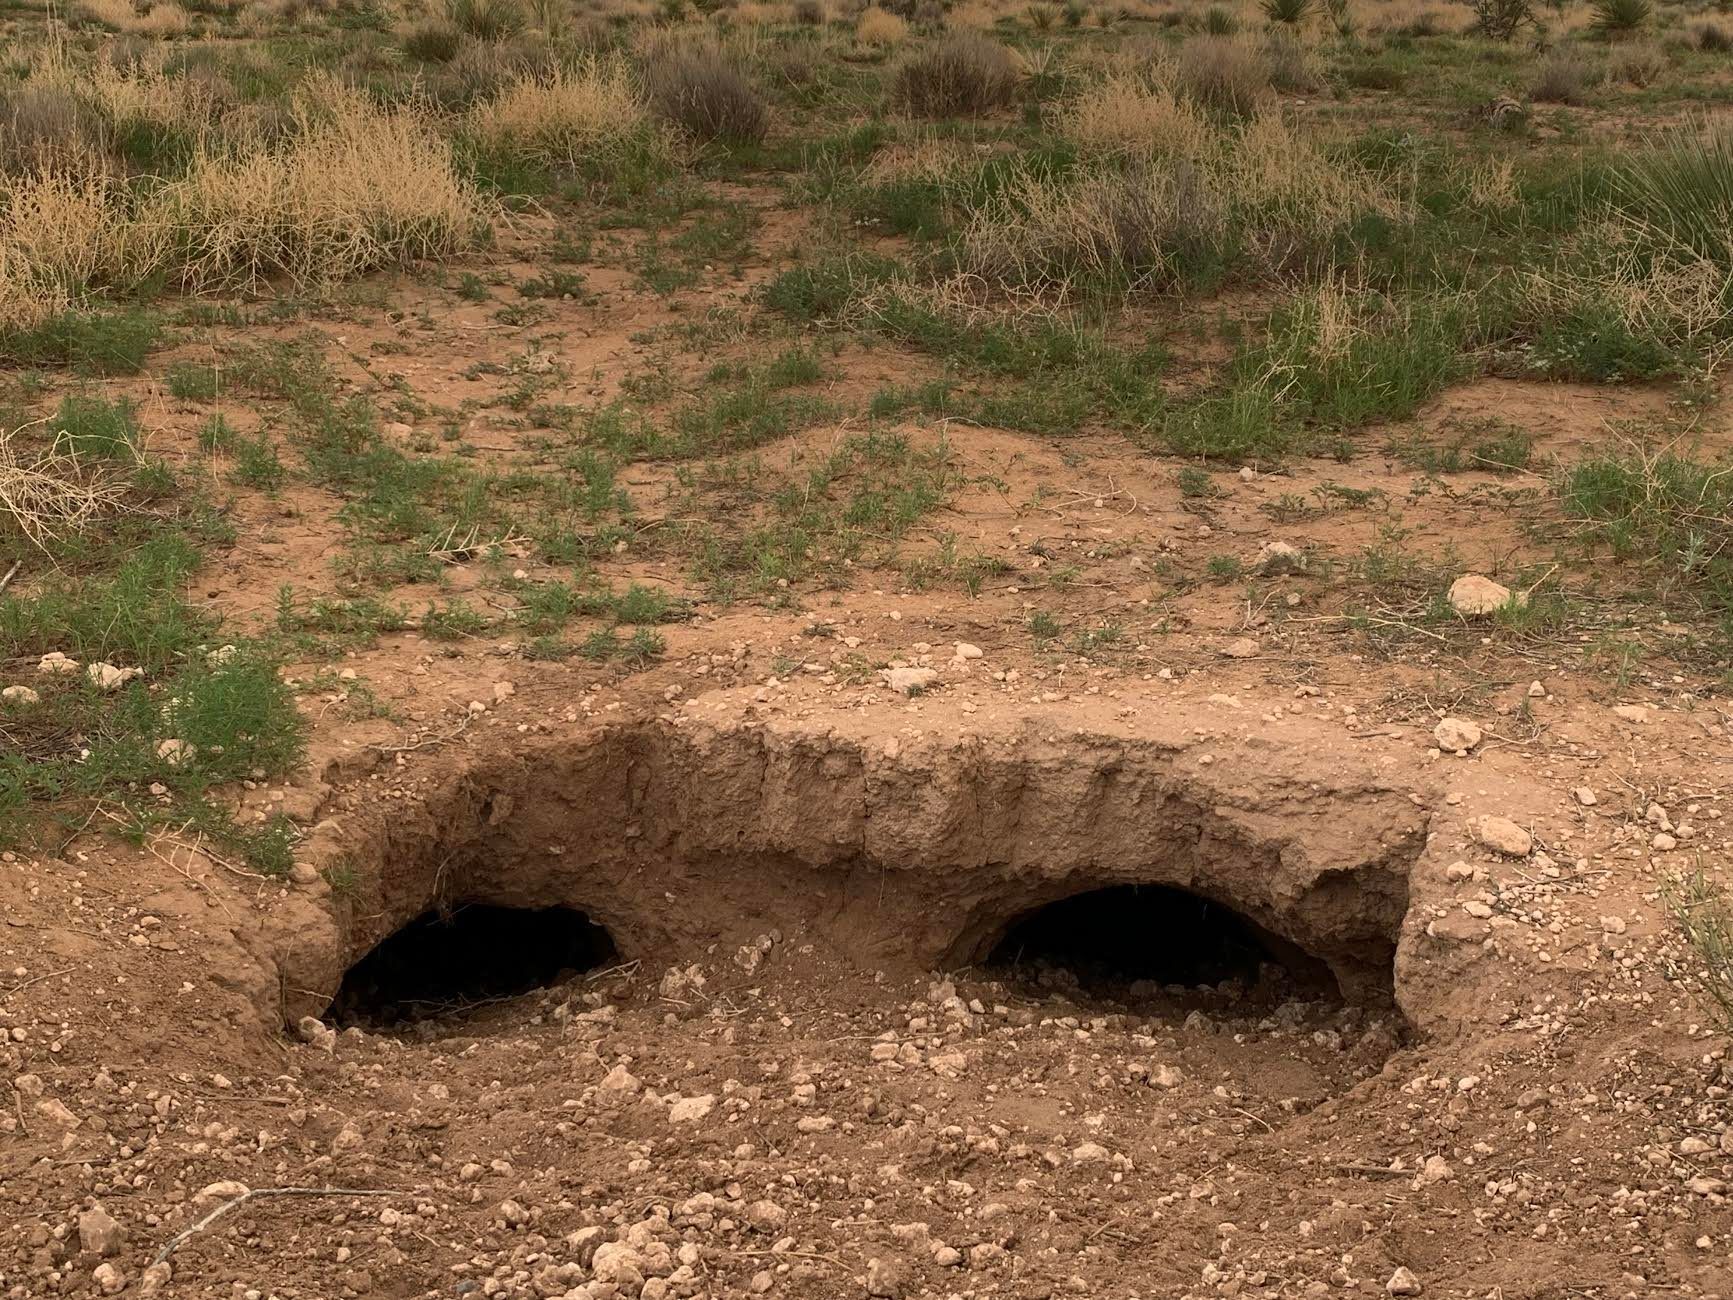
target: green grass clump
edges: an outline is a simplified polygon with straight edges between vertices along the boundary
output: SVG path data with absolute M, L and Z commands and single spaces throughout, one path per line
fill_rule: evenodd
M 19 367 L 67 367 L 80 374 L 99 377 L 139 373 L 159 334 L 156 317 L 139 310 L 100 312 L 70 312 L 54 317 L 31 330 L 0 333 L 0 362 Z

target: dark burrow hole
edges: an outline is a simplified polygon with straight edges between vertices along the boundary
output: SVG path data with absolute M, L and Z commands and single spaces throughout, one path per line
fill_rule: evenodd
M 384 939 L 348 970 L 325 1018 L 339 1026 L 385 1027 L 460 1012 L 488 1002 L 515 997 L 612 964 L 618 955 L 609 933 L 580 911 L 563 907 L 525 909 L 471 903 L 447 912 L 426 912 Z
M 1254 995 L 1340 998 L 1336 982 L 1325 963 L 1224 905 L 1180 889 L 1153 885 L 1130 885 L 1098 889 L 1044 905 L 1017 918 L 989 954 L 986 963 L 1049 987 L 1074 987 L 1092 996 L 1135 1000 L 1215 991 L 1232 996 Z

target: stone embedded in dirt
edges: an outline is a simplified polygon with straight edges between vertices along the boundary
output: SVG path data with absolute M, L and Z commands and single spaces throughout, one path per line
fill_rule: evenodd
M 296 1023 L 296 1034 L 304 1043 L 329 1053 L 334 1051 L 337 1037 L 336 1032 L 314 1016 L 303 1016 Z
M 1440 749 L 1456 753 L 1464 753 L 1475 748 L 1480 742 L 1483 735 L 1481 727 L 1471 720 L 1447 716 L 1439 721 L 1433 730 L 1433 736 Z
M 1258 552 L 1253 567 L 1259 574 L 1276 575 L 1302 571 L 1306 566 L 1306 556 L 1300 549 L 1287 542 L 1279 540 L 1266 543 Z
M 21 706 L 35 705 L 40 702 L 40 695 L 31 688 L 21 685 L 12 685 L 0 690 L 0 700 L 12 705 Z
M 866 1273 L 866 1294 L 879 1300 L 901 1300 L 904 1289 L 903 1272 L 896 1262 L 876 1257 L 868 1261 Z
M 604 1092 L 631 1094 L 638 1092 L 641 1087 L 640 1080 L 629 1072 L 624 1064 L 616 1064 L 597 1086 Z
M 939 677 L 938 670 L 928 667 L 913 667 L 905 666 L 886 669 L 881 671 L 881 676 L 890 688 L 906 695 L 913 695 L 933 684 Z
M 57 675 L 71 673 L 78 671 L 80 664 L 59 651 L 51 651 L 42 656 L 37 666 L 38 673 L 49 675 Z
M 954 645 L 955 659 L 959 661 L 968 661 L 982 658 L 984 653 L 981 648 L 970 643 L 959 642 Z
M 1531 833 L 1507 818 L 1491 815 L 1485 815 L 1472 819 L 1468 825 L 1469 832 L 1476 843 L 1495 852 L 1512 857 L 1526 857 L 1532 850 L 1533 841 Z
M 1218 653 L 1224 657 L 1238 659 L 1244 659 L 1257 656 L 1260 650 L 1258 642 L 1249 636 L 1230 640 L 1218 648 Z
M 496 1221 L 507 1227 L 521 1227 L 531 1222 L 531 1215 L 528 1209 L 521 1203 L 511 1198 L 501 1202 L 496 1210 Z
M 1448 592 L 1449 603 L 1459 613 L 1471 616 L 1488 615 L 1513 602 L 1513 594 L 1510 589 L 1479 574 L 1465 574 L 1454 581 Z M 1519 607 L 1526 604 L 1526 598 L 1519 595 L 1514 598 L 1514 604 Z
M 100 1202 L 78 1215 L 78 1231 L 81 1248 L 86 1252 L 106 1257 L 119 1254 L 125 1247 L 127 1235 L 121 1224 L 111 1216 Z
M 697 1123 L 709 1116 L 714 1109 L 717 1100 L 711 1093 L 698 1096 L 682 1098 L 674 1102 L 669 1108 L 668 1117 L 672 1123 Z
M 935 1244 L 933 1251 L 934 1263 L 941 1267 L 960 1267 L 963 1261 L 963 1256 L 961 1252 L 948 1244 Z
M 172 1267 L 167 1261 L 150 1265 L 140 1277 L 139 1296 L 148 1296 L 158 1295 L 172 1278 Z
M 1416 1276 L 1406 1267 L 1398 1267 L 1387 1282 L 1385 1288 L 1386 1294 L 1392 1296 L 1417 1296 L 1423 1294 L 1423 1286 Z
M 301 862 L 292 864 L 289 873 L 289 878 L 293 884 L 305 887 L 317 884 L 321 878 L 317 868 L 308 863 Z
M 1648 719 L 1648 710 L 1640 706 L 1634 705 L 1615 705 L 1611 711 L 1618 717 L 1629 722 L 1639 724 L 1646 723 Z
M 1471 900 L 1463 904 L 1463 911 L 1470 916 L 1479 919 L 1489 919 L 1493 913 L 1491 907 L 1483 901 Z
M 1533 699 L 1544 698 L 1547 693 L 1544 684 L 1538 680 L 1533 680 L 1530 684 L 1527 690 L 1527 697 Z
M 1073 1165 L 1084 1165 L 1104 1162 L 1110 1159 L 1111 1155 L 1107 1148 L 1093 1142 L 1085 1142 L 1074 1148 L 1070 1154 L 1070 1160 Z
M 1652 838 L 1650 843 L 1652 848 L 1659 852 L 1669 852 L 1677 848 L 1677 841 L 1675 837 L 1665 832 L 1657 832 Z
M 1572 793 L 1577 803 L 1583 807 L 1594 807 L 1598 801 L 1595 792 L 1590 787 L 1583 786 L 1574 788 Z
M 96 688 L 105 692 L 115 691 L 130 681 L 143 676 L 142 670 L 135 667 L 122 669 L 106 662 L 97 662 L 89 665 L 86 670 L 86 677 Z
M 1605 915 L 1600 918 L 1600 924 L 1603 932 L 1610 935 L 1617 935 L 1624 934 L 1627 929 L 1627 922 L 1621 917 L 1614 915 Z
M 1427 1158 L 1417 1176 L 1415 1181 L 1420 1185 L 1430 1185 L 1449 1180 L 1454 1177 L 1454 1169 L 1442 1156 L 1434 1155 Z
M 92 1273 L 92 1278 L 104 1295 L 117 1295 L 125 1289 L 127 1282 L 125 1274 L 111 1263 L 105 1262 L 96 1266 Z

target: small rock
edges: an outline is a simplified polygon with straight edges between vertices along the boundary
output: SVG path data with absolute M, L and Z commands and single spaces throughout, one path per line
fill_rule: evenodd
M 106 1295 L 114 1295 L 123 1291 L 127 1284 L 126 1276 L 111 1263 L 105 1262 L 96 1266 L 92 1273 L 92 1280 L 96 1282 L 102 1293 Z
M 38 673 L 49 675 L 58 675 L 76 672 L 80 664 L 59 651 L 51 651 L 42 656 L 37 666 Z
M 612 1068 L 597 1086 L 603 1091 L 630 1094 L 638 1092 L 641 1086 L 640 1080 L 629 1072 L 623 1063 Z
M 1651 847 L 1658 852 L 1668 852 L 1674 850 L 1677 846 L 1677 841 L 1675 837 L 1665 832 L 1657 832 L 1651 839 Z
M 1481 846 L 1506 856 L 1525 857 L 1531 852 L 1533 844 L 1532 835 L 1528 831 L 1507 818 L 1487 815 L 1472 819 L 1467 826 L 1471 836 Z
M 1081 1165 L 1105 1162 L 1111 1157 L 1111 1153 L 1104 1147 L 1099 1144 L 1091 1142 L 1086 1142 L 1075 1148 L 1070 1154 L 1072 1164 Z
M 527 1208 L 516 1200 L 508 1199 L 501 1202 L 496 1210 L 495 1219 L 506 1227 L 521 1227 L 531 1222 L 531 1215 Z
M 1575 800 L 1581 807 L 1594 807 L 1598 801 L 1595 793 L 1590 787 L 1582 786 L 1574 789 L 1572 793 Z
M 35 1107 L 36 1113 L 55 1125 L 68 1130 L 78 1128 L 80 1119 L 62 1103 L 56 1099 L 48 1098 L 38 1102 Z
M 905 695 L 913 695 L 923 690 L 937 680 L 939 675 L 936 669 L 924 667 L 901 667 L 882 670 L 881 676 L 890 688 Z
M 1638 724 L 1645 723 L 1648 719 L 1648 712 L 1644 707 L 1633 705 L 1618 705 L 1613 707 L 1612 712 L 1621 719 Z
M 1491 907 L 1483 901 L 1471 900 L 1463 904 L 1463 910 L 1470 916 L 1479 919 L 1489 919 L 1493 913 Z
M 1449 590 L 1448 601 L 1458 613 L 1470 616 L 1490 615 L 1513 601 L 1513 594 L 1510 589 L 1479 574 L 1465 574 L 1455 580 Z M 1526 603 L 1526 598 L 1515 597 L 1515 604 L 1520 606 Z
M 321 878 L 318 869 L 309 863 L 299 862 L 292 865 L 289 872 L 289 880 L 298 886 L 309 887 L 318 883 Z
M 1615 915 L 1608 915 L 1600 917 L 1600 923 L 1602 931 L 1607 934 L 1614 935 L 1624 934 L 1627 929 L 1627 923 L 1623 918 Z
M 140 1279 L 139 1295 L 145 1297 L 158 1295 L 172 1278 L 172 1267 L 167 1261 L 150 1265 L 146 1268 Z
M 195 1200 L 199 1202 L 210 1202 L 234 1200 L 247 1195 L 249 1189 L 246 1184 L 235 1180 L 221 1180 L 207 1185 L 196 1194 Z
M 78 1231 L 81 1248 L 86 1252 L 106 1257 L 117 1255 L 124 1249 L 127 1238 L 126 1230 L 98 1203 L 78 1216 Z
M 41 701 L 39 694 L 31 688 L 21 685 L 12 685 L 0 690 L 0 700 L 15 706 L 28 706 L 37 704 Z
M 1224 657 L 1239 659 L 1245 659 L 1257 656 L 1260 650 L 1259 644 L 1255 639 L 1248 637 L 1241 637 L 1229 641 L 1219 647 L 1218 653 Z
M 1533 699 L 1544 698 L 1547 692 L 1543 683 L 1539 680 L 1531 681 L 1527 691 L 1527 697 Z
M 105 692 L 112 692 L 134 679 L 144 676 L 142 670 L 137 668 L 120 668 L 105 662 L 97 662 L 89 665 L 86 670 L 87 679 L 98 689 Z
M 1447 716 L 1438 722 L 1432 734 L 1440 748 L 1449 752 L 1460 753 L 1472 750 L 1481 742 L 1483 735 L 1481 727 L 1471 720 Z
M 715 1106 L 715 1096 L 710 1094 L 680 1099 L 671 1105 L 668 1113 L 670 1121 L 674 1123 L 697 1123 L 710 1115 Z
M 956 659 L 965 661 L 983 658 L 983 650 L 979 647 L 970 643 L 957 642 L 954 647 Z
M 1422 1285 L 1416 1276 L 1406 1267 L 1398 1267 L 1391 1276 L 1385 1287 L 1386 1294 L 1392 1296 L 1417 1296 L 1423 1293 Z

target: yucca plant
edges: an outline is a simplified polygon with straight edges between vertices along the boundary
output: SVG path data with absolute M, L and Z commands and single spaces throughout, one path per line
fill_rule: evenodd
M 1260 0 L 1260 6 L 1267 19 L 1272 22 L 1293 26 L 1302 22 L 1313 12 L 1314 0 Z
M 1617 36 L 1626 35 L 1638 31 L 1648 23 L 1654 12 L 1653 0 L 1593 0 L 1591 8 L 1593 14 L 1592 27 L 1603 34 Z
M 1235 34 L 1239 28 L 1238 21 L 1231 12 L 1217 5 L 1212 5 L 1205 12 L 1202 19 L 1203 32 L 1210 35 L 1225 36 Z
M 1678 250 L 1725 267 L 1733 267 L 1733 126 L 1719 124 L 1679 133 L 1664 144 L 1640 154 L 1620 171 L 1621 207 L 1641 228 Z
M 1353 39 L 1358 29 L 1357 20 L 1350 6 L 1350 0 L 1324 0 L 1325 11 L 1338 36 L 1344 40 Z

